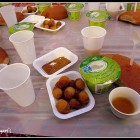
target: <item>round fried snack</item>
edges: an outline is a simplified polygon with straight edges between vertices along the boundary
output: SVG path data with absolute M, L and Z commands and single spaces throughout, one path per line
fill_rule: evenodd
M 65 100 L 63 99 L 61 99 L 57 101 L 56 106 L 56 107 L 58 111 L 59 112 L 63 114 L 66 114 L 70 112 L 70 107 L 69 103 Z
M 32 7 L 32 12 L 36 12 L 37 8 L 36 7 Z
M 73 98 L 75 94 L 75 89 L 72 87 L 67 87 L 64 91 L 64 98 L 67 100 L 69 100 Z
M 60 21 L 59 20 L 56 24 L 56 26 L 57 28 L 62 25 Z
M 85 92 L 87 91 L 81 91 L 79 94 L 79 100 L 82 105 L 87 105 L 89 102 L 89 97 L 87 93 Z
M 56 88 L 53 89 L 53 94 L 54 98 L 59 99 L 62 97 L 63 93 L 62 89 L 56 87 Z
M 69 82 L 69 86 L 76 88 L 75 87 L 75 80 L 70 80 Z
M 71 109 L 77 109 L 81 108 L 81 104 L 78 99 L 72 98 L 69 102 Z
M 62 89 L 66 87 L 69 83 L 70 80 L 69 77 L 65 76 L 64 76 L 60 77 L 60 78 L 56 84 L 54 85 L 57 87 L 58 87 Z
M 84 90 L 85 86 L 85 82 L 80 78 L 77 78 L 75 81 L 75 85 L 78 90 Z
M 49 21 L 50 20 L 46 20 L 42 23 L 45 25 L 48 25 Z
M 54 26 L 55 24 L 55 23 L 54 19 L 51 18 L 48 23 L 49 26 Z
M 27 10 L 29 14 L 30 13 L 32 12 L 32 6 L 27 6 Z
M 54 30 L 58 29 L 57 28 L 54 24 L 52 27 L 51 25 L 49 29 Z

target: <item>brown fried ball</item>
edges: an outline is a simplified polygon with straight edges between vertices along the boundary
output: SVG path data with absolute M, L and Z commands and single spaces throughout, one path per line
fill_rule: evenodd
M 37 8 L 36 7 L 32 7 L 32 12 L 36 12 Z
M 50 20 L 44 20 L 43 24 L 46 25 L 48 25 L 49 21 Z
M 74 87 L 75 89 L 75 80 L 70 80 L 68 86 Z
M 75 89 L 72 87 L 68 87 L 64 90 L 64 94 L 63 92 L 64 96 L 64 98 L 67 100 L 69 100 L 73 98 L 75 94 Z
M 54 88 L 52 93 L 53 93 L 54 98 L 59 99 L 62 97 L 63 93 L 62 89 L 56 87 Z
M 79 95 L 79 100 L 82 105 L 87 105 L 89 102 L 89 97 L 87 93 L 86 94 L 86 90 L 85 92 L 84 90 L 80 92 Z
M 54 26 L 50 26 L 49 29 L 54 30 L 58 29 L 57 28 L 56 25 L 52 25 Z
M 77 89 L 82 90 L 84 90 L 85 86 L 85 82 L 80 78 L 77 78 L 75 81 L 75 85 Z
M 56 26 L 57 28 L 61 26 L 62 24 L 59 20 L 56 24 Z
M 47 24 L 42 27 L 49 29 L 49 26 Z
M 60 77 L 61 78 L 57 81 L 59 82 L 56 82 L 55 86 L 61 88 L 62 89 L 66 87 L 69 83 L 70 80 L 68 76 L 64 76 Z
M 27 6 L 27 10 L 29 14 L 30 13 L 32 12 L 32 6 Z
M 54 18 L 53 20 L 52 17 L 49 21 L 48 25 L 50 26 L 54 26 L 55 24 Z
M 70 107 L 69 103 L 65 100 L 63 99 L 61 99 L 57 101 L 56 106 L 56 107 L 58 111 L 59 112 L 63 114 L 66 114 L 70 112 Z
M 69 102 L 71 109 L 77 109 L 81 108 L 81 104 L 78 99 L 72 98 Z

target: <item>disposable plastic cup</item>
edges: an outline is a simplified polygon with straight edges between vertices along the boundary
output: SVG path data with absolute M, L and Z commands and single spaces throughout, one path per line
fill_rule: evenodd
M 16 32 L 9 37 L 10 42 L 12 42 L 12 43 L 20 57 L 23 62 L 23 63 L 28 64 L 32 64 L 35 59 L 36 59 L 36 55 L 34 41 L 34 33 L 31 31 L 27 30 L 24 30 Z
M 88 2 L 88 11 L 97 10 L 99 10 L 100 6 L 100 2 Z
M 117 2 L 111 2 L 107 3 L 107 10 L 110 11 L 119 11 L 120 9 L 121 3 Z
M 116 20 L 120 10 L 121 3 L 117 2 L 116 3 L 114 2 L 110 3 L 107 3 L 107 8 L 106 6 L 107 11 L 111 16 L 111 20 Z
M 33 103 L 35 99 L 35 95 L 32 83 L 30 76 L 30 69 L 26 64 L 20 63 L 13 63 L 15 64 L 8 65 L 1 69 L 0 72 L 0 89 L 1 89 L 14 101 L 20 106 L 25 107 L 31 105 Z
M 8 28 L 17 23 L 16 13 L 15 10 L 15 6 L 11 5 L 6 5 L 8 6 L 4 6 L 0 8 L 0 12 L 6 23 L 8 27 Z
M 83 41 L 85 53 L 87 54 L 87 56 L 99 55 L 101 51 L 103 45 L 104 39 L 106 35 L 107 31 L 102 27 L 96 26 L 90 26 L 83 28 L 81 31 L 81 33 L 83 37 Z

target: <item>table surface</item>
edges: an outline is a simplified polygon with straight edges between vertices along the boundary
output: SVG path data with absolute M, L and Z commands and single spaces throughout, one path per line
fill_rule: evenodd
M 118 118 L 111 112 L 108 98 L 110 93 L 105 93 L 100 95 L 94 94 L 95 104 L 94 108 L 90 111 L 72 118 L 64 120 L 57 118 L 53 113 L 48 93 L 46 86 L 46 79 L 38 73 L 32 65 L 29 65 L 31 72 L 31 77 L 33 84 L 36 96 L 36 98 L 33 104 L 29 106 L 24 108 L 19 106 L 14 102 L 0 89 L 0 131 L 9 129 L 13 133 L 27 134 L 45 136 L 68 137 L 139 137 L 140 135 L 139 131 L 140 125 L 140 115 L 130 119 L 124 120 Z M 83 49 L 83 45 L 81 33 L 81 29 L 88 26 L 88 20 L 85 14 L 87 11 L 87 6 L 86 4 L 83 12 L 79 21 L 71 21 L 67 18 L 62 20 L 66 23 L 64 27 L 60 30 L 58 32 L 52 33 L 35 28 L 33 29 L 34 35 L 37 58 L 51 51 L 56 48 L 60 47 L 64 47 L 70 50 L 78 56 L 78 61 L 72 66 L 64 71 L 65 72 L 73 70 L 75 71 L 79 71 L 79 66 L 82 61 L 86 56 Z M 131 24 L 119 21 L 107 20 L 106 26 L 107 34 L 104 41 L 103 46 L 101 53 L 110 53 L 121 54 L 130 57 L 133 45 L 131 37 L 131 33 L 134 28 L 140 32 L 140 27 Z M 22 63 L 21 59 L 12 45 L 9 40 L 10 35 L 7 30 L 7 26 L 0 26 L 0 47 L 4 48 L 8 54 L 10 58 L 10 64 L 15 63 Z M 140 64 L 140 49 L 138 46 L 135 55 L 135 61 Z

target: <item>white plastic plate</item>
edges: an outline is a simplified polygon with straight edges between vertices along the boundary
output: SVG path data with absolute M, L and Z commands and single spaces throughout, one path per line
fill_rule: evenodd
M 35 24 L 42 20 L 46 19 L 45 18 L 44 16 L 36 15 L 30 15 L 26 17 L 26 18 L 19 22 L 28 22 L 35 23 Z
M 54 19 L 55 23 L 59 21 L 62 23 L 61 26 L 60 26 L 56 29 L 54 30 L 41 27 L 41 24 L 46 20 L 50 20 L 50 18 L 44 18 L 46 19 L 42 20 L 36 24 L 35 23 L 35 27 L 43 30 L 51 32 L 55 32 L 61 29 L 65 24 L 65 22 L 60 20 L 55 20 Z
M 78 58 L 78 56 L 73 53 L 69 50 L 63 47 L 61 47 L 54 49 L 54 50 L 42 56 L 41 57 L 34 60 L 33 63 L 34 68 L 43 76 L 47 78 L 51 77 L 52 76 L 56 75 L 63 71 L 74 64 L 75 63 L 77 62 Z M 69 64 L 59 70 L 52 74 L 48 75 L 42 68 L 43 65 L 50 62 L 51 61 L 59 57 L 62 57 L 63 56 L 71 61 Z
M 22 14 L 26 16 L 33 15 L 37 14 L 38 12 L 38 7 L 37 6 L 33 6 L 31 7 L 36 7 L 37 8 L 36 12 L 28 13 L 22 13 L 24 12 L 22 11 L 27 9 L 27 6 L 23 7 L 23 8 L 21 12 Z
M 83 79 L 80 74 L 79 72 L 75 71 L 70 71 L 68 72 L 54 76 L 50 77 L 46 82 L 46 85 L 48 92 L 51 104 L 53 111 L 53 112 L 55 115 L 57 117 L 61 119 L 66 119 L 82 114 L 89 111 L 93 108 L 95 104 L 95 100 L 93 96 L 87 87 L 88 86 L 85 86 L 85 90 L 87 93 L 89 97 L 89 103 L 84 107 L 80 109 L 74 110 L 73 109 L 70 113 L 66 114 L 62 114 L 57 111 L 56 105 L 57 99 L 54 98 L 52 92 L 54 87 L 56 83 L 59 79 L 60 77 L 66 75 L 64 76 L 68 76 L 71 80 L 75 80 L 77 78 L 81 78 Z

